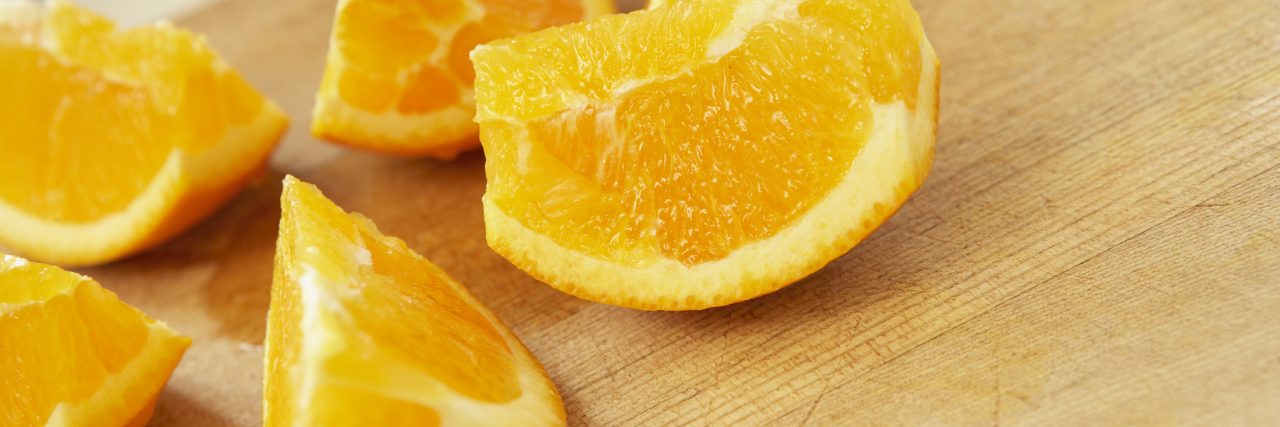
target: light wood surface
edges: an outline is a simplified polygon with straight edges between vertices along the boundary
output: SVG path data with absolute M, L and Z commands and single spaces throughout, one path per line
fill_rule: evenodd
M 295 119 L 268 175 L 210 220 L 167 246 L 125 261 L 85 271 L 142 309 L 196 339 L 158 404 L 153 426 L 258 425 L 260 418 L 261 347 L 278 217 L 279 179 L 287 172 L 316 184 L 341 206 L 363 213 L 453 274 L 512 327 L 542 361 L 563 394 L 572 425 L 1026 424 L 1035 425 L 1280 425 L 1280 4 L 1273 0 L 916 0 L 928 32 L 943 61 L 941 125 L 933 175 L 900 213 L 858 247 L 811 277 L 772 295 L 719 309 L 687 313 L 640 312 L 581 301 L 534 281 L 486 248 L 479 201 L 484 186 L 483 155 L 473 152 L 453 162 L 385 158 L 315 142 L 306 131 L 330 23 L 333 0 L 225 0 L 178 22 L 208 34 L 212 44 Z

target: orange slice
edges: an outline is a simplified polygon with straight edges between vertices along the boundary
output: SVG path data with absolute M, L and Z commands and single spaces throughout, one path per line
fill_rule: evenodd
M 468 54 L 479 43 L 613 12 L 611 0 L 339 0 L 322 84 L 317 96 L 311 131 L 317 136 L 351 146 L 393 154 L 452 158 L 461 151 L 478 146 L 474 117 L 473 73 Z
M 449 278 L 441 269 L 412 251 L 399 239 L 382 235 L 367 217 L 345 213 L 310 185 L 287 176 L 282 197 L 282 213 L 267 337 L 264 403 L 266 426 L 465 425 L 564 425 L 565 417 L 559 395 L 539 364 L 513 334 L 460 284 Z
M 7 2 L 0 6 L 0 97 L 0 198 L 0 243 L 39 261 L 79 265 L 103 263 L 155 246 L 208 215 L 237 192 L 261 168 L 286 125 L 286 118 L 212 51 L 202 37 L 163 23 L 118 32 L 110 21 L 56 0 L 46 10 L 27 2 Z
M 121 301 L 90 278 L 8 255 L 0 255 L 0 390 L 0 424 L 8 426 L 145 425 L 151 416 L 156 398 L 191 341 Z
M 488 243 L 517 266 L 556 288 L 587 299 L 642 309 L 683 310 L 722 305 L 769 293 L 808 275 L 847 251 L 886 220 L 924 180 L 930 167 L 935 139 L 939 63 L 908 0 L 704 0 L 670 3 L 663 7 L 550 29 L 484 45 L 475 50 L 477 117 L 486 156 L 488 184 L 483 200 Z

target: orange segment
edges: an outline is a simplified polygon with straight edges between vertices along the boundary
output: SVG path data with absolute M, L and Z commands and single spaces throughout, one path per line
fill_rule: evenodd
M 503 336 L 489 319 L 461 295 L 448 278 L 437 268 L 407 249 L 401 242 L 390 241 L 373 230 L 361 229 L 359 238 L 370 255 L 371 268 L 346 290 L 364 294 L 360 304 L 349 307 L 354 327 L 371 335 L 386 346 L 382 349 L 415 366 L 421 367 L 425 373 L 471 399 L 489 402 L 507 402 L 521 395 L 513 355 Z M 440 326 L 426 329 L 417 323 Z
M 340 54 L 349 61 L 348 65 L 377 75 L 391 75 L 402 69 L 421 63 L 436 49 L 437 37 L 428 26 L 429 15 L 414 4 L 391 0 L 369 0 L 349 3 L 336 18 L 334 26 Z
M 690 265 L 720 259 L 745 244 L 771 235 L 819 201 L 847 170 L 863 139 L 869 114 L 866 101 L 846 92 L 829 91 L 813 81 L 831 81 L 855 74 L 855 64 L 827 61 L 840 53 L 818 35 L 795 30 L 786 22 L 751 33 L 744 45 L 713 64 L 702 65 L 697 73 L 639 87 L 605 106 L 565 110 L 555 115 L 530 121 L 531 140 L 577 175 L 595 176 L 605 192 L 621 194 L 620 203 L 610 213 L 595 209 L 587 215 L 565 215 L 565 221 L 551 222 L 541 218 L 530 222 L 552 225 L 543 232 L 563 235 L 593 228 L 591 224 L 575 221 L 606 216 L 623 222 L 606 227 L 636 237 L 648 232 L 654 233 L 656 255 Z M 593 236 L 576 240 L 595 243 L 573 249 L 607 254 L 614 236 Z M 502 193 L 494 193 L 494 202 L 519 207 L 522 190 L 514 187 L 510 200 Z M 776 78 L 761 79 L 762 70 L 780 70 L 788 66 L 811 71 L 807 74 L 780 73 Z M 554 207 L 544 204 L 528 215 L 559 215 L 575 206 Z M 813 47 L 806 52 L 784 48 L 787 44 Z M 613 255 L 609 260 L 625 263 L 631 261 Z M 705 102 L 678 102 L 684 96 Z M 661 141 L 665 144 L 642 144 L 638 141 Z M 852 142 L 832 145 L 832 140 Z M 644 170 L 640 176 L 626 172 Z M 742 111 L 724 112 L 738 106 Z
M 558 288 L 597 301 L 648 309 L 687 309 L 726 304 L 770 292 L 807 275 L 849 249 L 896 210 L 927 175 L 934 139 L 937 62 L 908 1 L 816 0 L 706 0 L 674 3 L 649 10 L 546 30 L 482 46 L 474 52 L 478 114 L 487 160 L 486 224 L 490 245 L 517 265 Z
M 0 93 L 13 93 L 13 97 L 0 98 L 0 129 L 13 132 L 13 137 L 0 140 L 6 154 L 0 158 L 0 201 L 26 215 L 41 216 L 53 222 L 84 223 L 123 210 L 139 195 L 168 158 L 168 142 L 145 143 L 153 134 L 169 138 L 175 134 L 173 123 L 154 119 L 164 114 L 153 93 L 143 88 L 93 78 L 82 68 L 60 63 L 49 53 L 34 45 L 0 45 L 0 85 Z M 88 172 L 102 179 L 89 183 L 68 179 L 67 174 Z M 100 160 L 120 157 L 120 153 L 131 153 L 126 162 L 105 162 Z M 9 234 L 0 229 L 0 237 Z
M 153 320 L 123 302 L 89 278 L 7 255 L 0 255 L 0 349 L 0 372 L 7 392 L 0 394 L 0 423 L 8 425 L 143 425 L 149 419 L 154 400 L 190 343 L 190 339 L 177 334 L 162 323 Z
M 288 176 L 282 197 L 282 216 L 266 348 L 265 420 L 267 425 L 367 425 L 383 419 L 398 425 L 563 425 L 565 416 L 557 393 L 536 360 L 498 319 L 434 264 L 413 252 L 400 240 L 382 235 L 367 218 L 343 212 L 312 186 Z
M 377 77 L 357 70 L 351 70 L 341 74 L 339 84 L 339 92 L 346 102 L 368 111 L 375 112 L 387 111 L 396 102 L 395 93 L 398 89 L 398 85 L 391 79 Z
M 452 158 L 462 150 L 477 147 L 472 86 L 474 76 L 468 55 L 476 45 L 496 39 L 613 12 L 610 0 L 482 0 L 339 0 L 337 8 L 324 77 L 318 92 L 312 127 L 314 135 L 356 147 L 397 154 Z
M 874 43 L 863 43 L 868 51 L 860 52 L 865 68 L 865 82 L 876 103 L 888 103 L 898 100 L 904 101 L 908 108 L 915 108 L 918 82 L 921 74 L 921 51 L 917 48 L 921 32 L 918 28 L 913 28 L 912 22 L 919 21 L 911 7 L 869 7 L 865 4 L 843 0 L 812 0 L 799 5 L 799 14 L 806 18 L 813 19 L 827 26 L 838 26 L 848 22 L 868 22 L 866 26 L 857 28 L 853 35 L 862 40 L 874 40 Z
M 408 114 L 425 113 L 445 108 L 458 102 L 460 95 L 458 87 L 450 82 L 449 78 L 444 71 L 434 66 L 424 66 L 412 74 L 406 88 L 401 96 L 398 106 L 398 111 Z
M 286 124 L 284 115 L 217 57 L 200 36 L 163 24 L 117 32 L 111 22 L 59 1 L 44 10 L 28 2 L 0 10 L 0 22 L 26 22 L 0 26 L 0 96 L 0 128 L 6 131 L 0 147 L 0 221 L 0 242 L 34 259 L 65 264 L 94 264 L 110 261 L 160 243 L 204 217 L 238 190 L 263 164 Z

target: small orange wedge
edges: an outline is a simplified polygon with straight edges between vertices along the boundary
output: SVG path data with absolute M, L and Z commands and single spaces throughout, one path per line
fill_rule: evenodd
M 472 85 L 474 76 L 468 55 L 473 47 L 484 42 L 613 12 L 611 0 L 338 0 L 323 82 L 317 94 L 312 127 L 314 135 L 348 145 L 393 154 L 452 158 L 462 150 L 477 147 Z
M 0 138 L 0 238 L 0 244 L 33 259 L 65 265 L 100 264 L 155 246 L 199 221 L 239 191 L 262 167 L 286 125 L 286 118 L 276 106 L 262 97 L 211 50 L 202 37 L 163 23 L 118 32 L 109 20 L 56 0 L 44 9 L 29 2 L 0 3 Z
M 384 236 L 368 218 L 344 212 L 310 185 L 287 176 L 282 197 L 282 212 L 266 344 L 264 419 L 267 426 L 421 426 L 450 425 L 481 426 L 545 426 L 565 424 L 565 414 L 555 387 L 518 338 L 459 284 L 396 238 Z
M 157 397 L 191 341 L 121 301 L 90 278 L 7 255 L 0 255 L 0 391 L 0 426 L 144 426 L 149 419 Z

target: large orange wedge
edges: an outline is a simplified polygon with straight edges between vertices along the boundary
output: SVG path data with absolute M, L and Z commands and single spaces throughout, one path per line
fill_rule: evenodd
M 191 341 L 121 301 L 90 278 L 8 255 L 0 255 L 0 391 L 0 426 L 144 426 L 150 418 L 158 395 Z
M 586 299 L 642 309 L 683 310 L 723 305 L 769 293 L 808 275 L 849 250 L 897 210 L 928 175 L 935 140 L 939 63 L 908 0 L 702 0 L 671 2 L 651 10 L 609 16 L 486 44 L 475 50 L 477 112 L 487 163 L 488 186 L 483 202 L 489 244 L 517 266 L 553 286 Z
M 441 269 L 412 251 L 401 240 L 383 235 L 367 217 L 343 212 L 312 186 L 288 176 L 283 187 L 281 223 L 266 344 L 265 419 L 266 426 L 548 426 L 566 423 L 560 398 L 544 371 L 515 335 L 461 285 L 449 278 Z
M 46 10 L 27 2 L 4 2 L 0 7 L 0 160 L 0 243 L 35 260 L 66 265 L 100 264 L 155 246 L 199 221 L 239 191 L 262 167 L 286 125 L 286 118 L 276 106 L 262 97 L 211 50 L 202 37 L 163 23 L 118 32 L 110 21 L 60 1 L 53 1 Z

